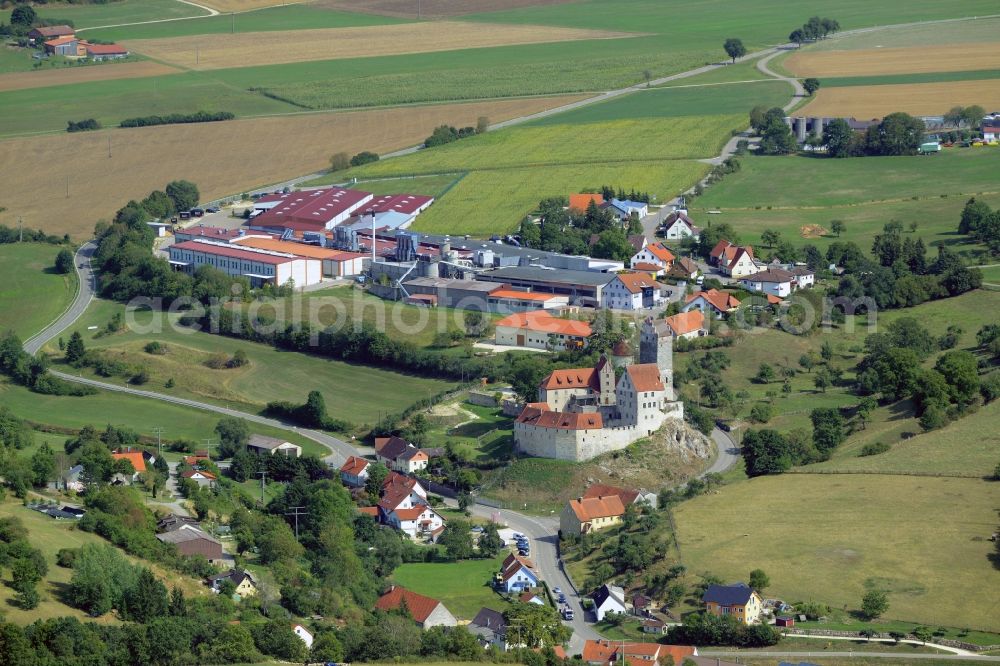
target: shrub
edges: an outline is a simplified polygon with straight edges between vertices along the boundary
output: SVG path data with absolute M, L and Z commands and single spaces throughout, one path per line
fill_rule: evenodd
M 227 355 L 221 352 L 211 353 L 209 358 L 204 363 L 208 368 L 215 369 L 223 369 L 227 367 L 230 359 Z
M 121 121 L 119 126 L 123 128 L 142 127 L 169 124 L 179 124 L 223 121 L 235 118 L 235 114 L 223 111 L 217 112 L 198 111 L 190 114 L 181 114 L 177 113 L 164 116 L 153 115 L 149 116 L 130 118 Z
M 79 121 L 68 121 L 67 128 L 67 132 L 74 132 L 98 130 L 102 127 L 97 120 L 92 118 Z
M 356 167 L 379 161 L 379 155 L 369 151 L 363 151 L 353 156 L 350 160 L 350 166 Z
M 151 341 L 144 346 L 144 351 L 149 354 L 154 355 L 162 355 L 167 353 L 167 349 L 165 345 L 162 344 L 158 341 Z
M 860 451 L 859 456 L 862 457 L 876 455 L 889 451 L 891 447 L 889 444 L 882 442 L 875 442 L 864 446 Z

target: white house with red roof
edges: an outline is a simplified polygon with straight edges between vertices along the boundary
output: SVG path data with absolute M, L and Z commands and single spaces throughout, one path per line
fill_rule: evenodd
M 375 438 L 376 459 L 391 470 L 408 474 L 427 468 L 430 459 L 427 453 L 410 443 L 396 436 Z
M 713 288 L 708 290 L 696 292 L 687 297 L 685 304 L 681 308 L 682 312 L 687 312 L 696 309 L 707 315 L 711 315 L 720 320 L 726 314 L 735 311 L 742 303 L 728 292 L 723 292 Z
M 174 244 L 169 247 L 169 261 L 172 266 L 187 273 L 194 273 L 200 266 L 208 265 L 234 277 L 247 277 L 254 288 L 267 284 L 282 286 L 291 282 L 298 288 L 320 283 L 322 279 L 322 264 L 320 260 L 301 257 L 291 254 L 246 247 L 238 247 L 226 242 L 197 239 Z
M 680 403 L 671 401 L 671 378 L 662 376 L 658 363 L 628 365 L 621 377 L 616 380 L 614 367 L 603 355 L 595 367 L 554 370 L 539 385 L 537 402 L 527 404 L 514 422 L 515 443 L 519 451 L 536 456 L 577 461 L 587 460 L 603 453 L 623 448 L 633 442 L 658 430 L 668 418 L 683 418 L 683 409 Z
M 532 561 L 517 554 L 511 553 L 504 560 L 499 571 L 498 582 L 499 587 L 509 594 L 539 586 L 540 579 Z
M 661 234 L 669 240 L 682 240 L 685 238 L 691 238 L 696 241 L 700 238 L 701 229 L 697 227 L 684 211 L 675 211 L 666 217 L 660 227 Z
M 661 284 L 652 279 L 648 273 L 637 272 L 635 273 L 619 273 L 602 289 L 601 302 L 602 307 L 610 309 L 632 311 L 653 308 L 659 306 L 662 301 Z
M 633 270 L 649 271 L 651 267 L 655 267 L 660 272 L 664 272 L 670 269 L 676 257 L 668 248 L 661 243 L 657 242 L 648 244 L 631 257 L 629 264 Z
M 362 511 L 370 514 L 379 522 L 404 532 L 412 538 L 428 538 L 435 541 L 445 527 L 445 519 L 428 505 L 427 492 L 416 479 L 395 472 L 391 472 L 383 483 L 381 498 L 374 511 Z
M 696 308 L 664 318 L 664 322 L 668 327 L 670 335 L 675 339 L 688 339 L 700 337 L 709 334 L 705 322 L 705 317 L 703 312 Z
M 364 487 L 367 482 L 369 474 L 368 472 L 371 462 L 359 456 L 350 456 L 345 463 L 340 469 L 340 476 L 343 484 L 353 488 Z
M 440 601 L 423 595 L 418 594 L 400 586 L 393 585 L 376 602 L 375 609 L 385 612 L 396 611 L 400 610 L 404 605 L 415 622 L 423 629 L 429 629 L 435 626 L 457 626 L 457 620 Z
M 495 322 L 495 345 L 550 350 L 577 349 L 585 347 L 593 332 L 590 326 L 587 322 L 556 317 L 543 310 L 532 311 L 512 314 Z

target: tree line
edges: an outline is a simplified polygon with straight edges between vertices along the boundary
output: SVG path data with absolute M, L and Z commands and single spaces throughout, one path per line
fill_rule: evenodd
M 436 127 L 430 136 L 425 139 L 423 143 L 423 148 L 430 148 L 442 145 L 479 134 L 485 133 L 488 129 L 489 125 L 488 117 L 482 116 L 478 118 L 477 125 L 474 127 L 469 126 L 456 129 L 455 127 L 446 124 Z
M 93 118 L 77 121 L 67 121 L 67 132 L 71 133 L 85 131 L 92 131 L 101 129 L 101 126 L 99 122 Z
M 172 124 L 182 124 L 223 121 L 234 119 L 236 114 L 226 111 L 211 112 L 202 110 L 197 112 L 187 114 L 175 113 L 162 116 L 156 115 L 128 118 L 121 121 L 118 127 L 125 128 L 130 128 Z
M 793 30 L 788 37 L 788 41 L 797 43 L 799 46 L 806 41 L 814 41 L 820 39 L 824 39 L 831 34 L 838 32 L 841 28 L 838 20 L 823 17 L 813 16 L 805 23 L 800 27 Z

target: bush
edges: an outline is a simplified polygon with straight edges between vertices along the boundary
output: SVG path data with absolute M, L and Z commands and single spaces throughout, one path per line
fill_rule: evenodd
M 351 164 L 350 158 L 346 152 L 339 152 L 330 157 L 330 170 L 333 172 L 341 171 L 347 169 Z
M 217 353 L 212 353 L 204 363 L 208 368 L 215 369 L 223 369 L 227 368 L 230 360 L 226 354 L 221 352 L 215 352 Z
M 144 346 L 144 351 L 149 354 L 154 355 L 163 355 L 167 353 L 167 347 L 158 341 L 151 341 Z
M 767 423 L 772 417 L 772 408 L 770 404 L 759 403 L 753 406 L 750 412 L 750 419 L 756 423 Z
M 222 111 L 218 112 L 199 111 L 191 114 L 171 114 L 164 116 L 153 115 L 149 116 L 130 118 L 121 121 L 119 126 L 123 128 L 143 127 L 170 124 L 180 124 L 223 121 L 236 118 L 234 113 Z
M 74 132 L 100 130 L 101 126 L 97 120 L 92 118 L 79 121 L 68 121 L 67 128 L 67 132 Z
M 889 444 L 882 442 L 875 442 L 864 446 L 858 455 L 861 457 L 876 455 L 889 451 L 891 447 Z
M 350 160 L 350 166 L 356 167 L 379 161 L 379 155 L 369 151 L 363 151 L 353 156 Z
M 72 252 L 65 248 L 60 250 L 56 257 L 55 264 L 56 271 L 62 274 L 66 274 L 71 273 L 74 269 L 74 260 Z
M 78 551 L 78 549 L 66 548 L 61 548 L 57 553 L 57 565 L 66 568 L 72 568 L 74 562 Z

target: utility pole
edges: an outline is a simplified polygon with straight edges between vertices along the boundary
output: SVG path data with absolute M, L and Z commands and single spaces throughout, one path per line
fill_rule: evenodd
M 305 508 L 297 505 L 297 507 L 291 507 L 291 512 L 285 512 L 285 516 L 294 516 L 295 520 L 295 532 L 296 540 L 300 539 L 299 538 L 299 516 L 305 514 L 299 512 Z
M 163 432 L 164 434 L 164 429 L 160 427 L 156 427 L 151 431 L 156 435 L 157 439 L 157 455 L 160 456 L 161 452 L 161 439 Z
M 235 34 L 235 12 L 231 12 L 232 24 L 232 34 Z
M 66 198 L 70 198 L 70 177 L 67 173 L 66 180 Z
M 18 215 L 19 240 L 19 243 L 24 241 L 23 240 L 23 226 L 22 217 Z
M 417 20 L 420 20 L 421 16 L 421 0 L 417 0 Z
M 206 451 L 208 454 L 209 459 L 211 459 L 211 449 L 213 441 L 211 438 L 204 438 L 203 440 L 205 443 L 206 447 Z
M 263 506 L 265 503 L 265 483 L 267 472 L 268 471 L 264 470 L 256 473 L 261 476 L 261 505 Z
M 112 151 L 111 136 L 109 133 L 108 138 L 108 158 L 111 159 L 112 157 Z M 155 81 L 154 79 L 154 97 L 155 95 Z
M 199 64 L 200 60 L 200 50 L 199 46 L 196 45 L 196 66 Z

